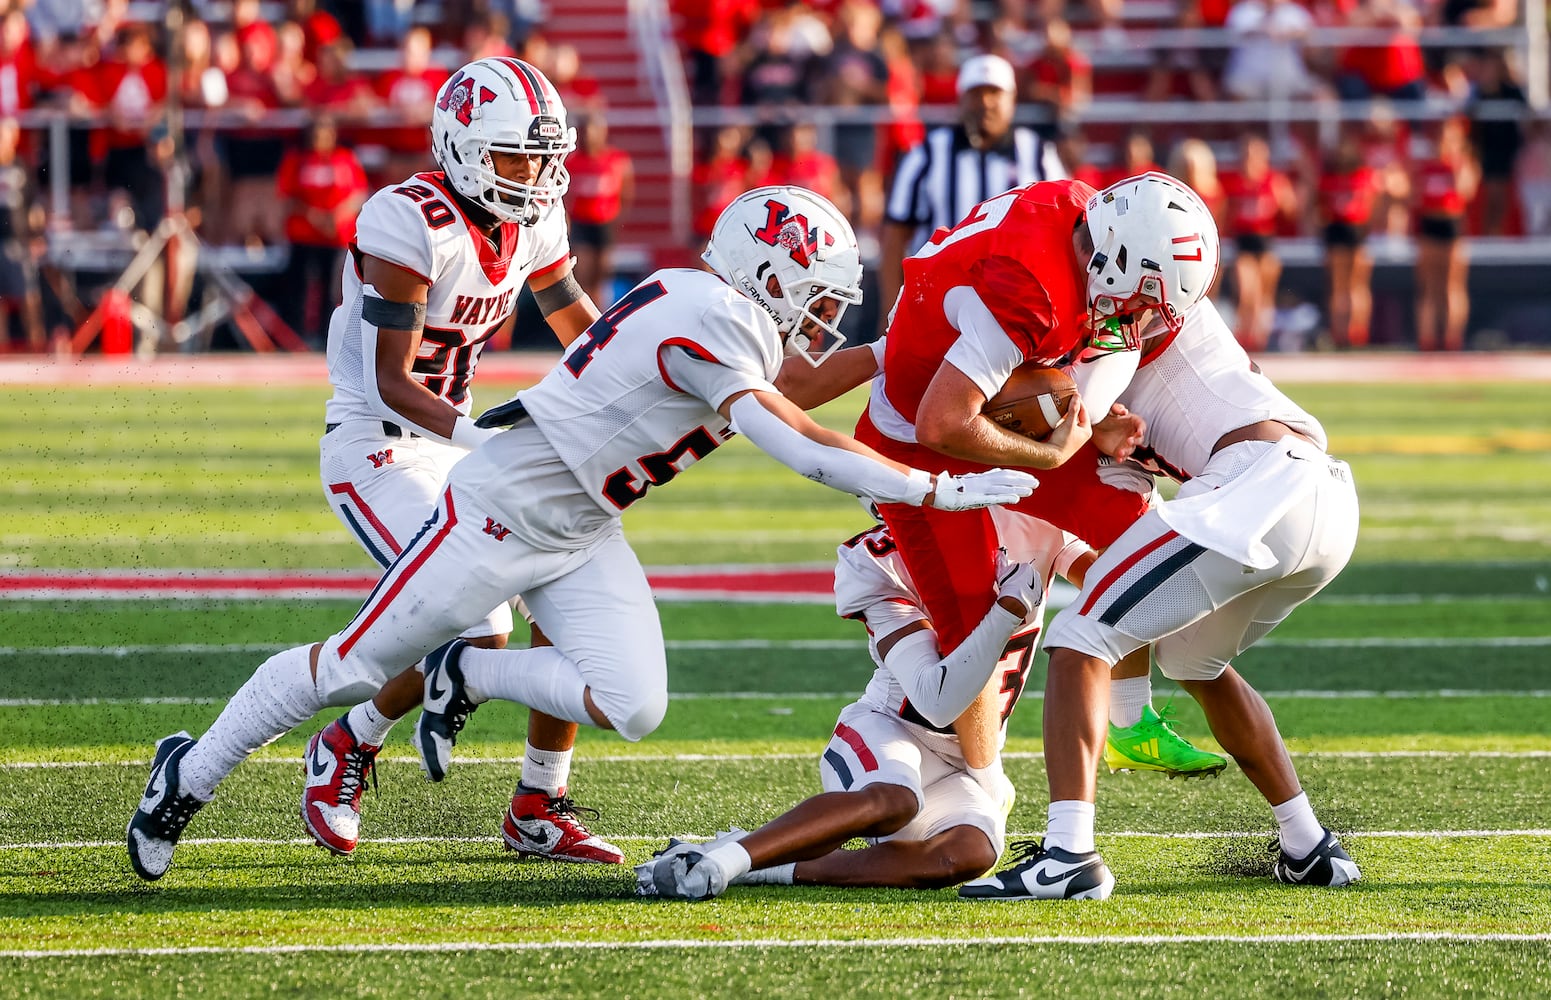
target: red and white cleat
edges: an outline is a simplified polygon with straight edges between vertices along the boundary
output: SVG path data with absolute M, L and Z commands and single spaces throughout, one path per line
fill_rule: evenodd
M 616 846 L 592 834 L 580 819 L 579 813 L 585 812 L 596 818 L 597 810 L 579 806 L 562 792 L 557 797 L 519 785 L 502 825 L 502 837 L 506 847 L 523 855 L 576 863 L 618 864 L 624 861 L 623 852 Z
M 308 831 L 319 845 L 337 854 L 348 855 L 357 847 L 360 825 L 360 797 L 368 780 L 375 781 L 375 758 L 381 747 L 360 744 L 348 726 L 345 717 L 341 717 L 313 736 L 308 745 L 306 755 L 306 783 L 301 800 L 301 816 Z

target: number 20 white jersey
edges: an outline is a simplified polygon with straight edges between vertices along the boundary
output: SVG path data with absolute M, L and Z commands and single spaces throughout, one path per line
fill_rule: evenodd
M 717 409 L 731 395 L 746 390 L 776 391 L 773 384 L 783 360 L 781 340 L 773 323 L 750 301 L 709 271 L 664 268 L 651 275 L 607 309 L 567 350 L 557 367 L 533 387 L 518 394 L 529 414 L 590 499 L 612 517 L 714 450 L 733 433 Z M 467 458 L 460 477 L 500 503 L 521 506 L 521 483 L 481 464 L 488 446 Z
M 500 251 L 464 215 L 441 172 L 425 172 L 373 194 L 359 212 L 356 237 L 342 274 L 342 301 L 331 316 L 326 355 L 335 396 L 327 403 L 326 418 L 330 424 L 356 418 L 381 419 L 385 416 L 370 406 L 365 380 L 376 376 L 365 371 L 361 325 L 362 284 L 358 253 L 375 256 L 414 274 L 429 284 L 425 325 L 411 377 L 465 414 L 470 410 L 469 384 L 484 344 L 515 309 L 517 297 L 526 281 L 561 266 L 570 256 L 564 212 L 551 212 L 532 228 L 504 222 L 499 228 Z

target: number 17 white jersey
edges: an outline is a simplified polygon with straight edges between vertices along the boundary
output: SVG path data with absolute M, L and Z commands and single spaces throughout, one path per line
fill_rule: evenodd
M 607 309 L 568 349 L 559 363 L 539 384 L 519 394 L 528 414 L 594 504 L 615 518 L 651 488 L 666 483 L 720 445 L 733 433 L 718 409 L 728 397 L 746 390 L 776 391 L 773 384 L 783 361 L 781 339 L 772 321 L 752 302 L 709 271 L 664 268 L 651 275 Z M 523 506 L 521 476 L 489 466 L 494 442 L 465 459 L 459 477 L 505 507 Z

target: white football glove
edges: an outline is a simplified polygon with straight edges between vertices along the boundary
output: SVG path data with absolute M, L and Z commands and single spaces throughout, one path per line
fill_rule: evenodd
M 1038 479 L 1025 472 L 998 468 L 984 472 L 953 476 L 945 472 L 937 475 L 931 504 L 934 508 L 950 511 L 960 511 L 1014 503 L 1031 494 L 1038 485 Z
M 1025 620 L 1043 604 L 1045 590 L 1044 584 L 1039 572 L 1033 563 L 1012 561 L 1005 549 L 999 549 L 996 558 L 997 599 L 1010 598 L 1023 606 Z

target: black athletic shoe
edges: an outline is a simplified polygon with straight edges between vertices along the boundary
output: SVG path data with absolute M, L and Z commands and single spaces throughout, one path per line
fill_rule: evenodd
M 1106 899 L 1113 890 L 1116 881 L 1097 852 L 1075 853 L 1058 848 L 1046 849 L 1040 840 L 1023 842 L 1014 848 L 1015 863 L 1012 867 L 966 883 L 959 888 L 960 897 L 970 899 L 1018 900 L 1029 899 Z
M 461 639 L 456 639 L 434 651 L 426 658 L 423 710 L 416 724 L 415 743 L 423 771 L 430 781 L 438 782 L 444 779 L 449 768 L 452 748 L 468 717 L 478 706 L 468 698 L 458 660 L 468 643 Z
M 1359 881 L 1361 877 L 1359 869 L 1330 830 L 1325 829 L 1323 841 L 1308 855 L 1300 859 L 1291 858 L 1281 847 L 1279 839 L 1271 842 L 1270 850 L 1278 855 L 1272 867 L 1272 875 L 1279 882 L 1290 884 L 1313 885 L 1330 887 L 1347 885 Z
M 158 742 L 149 779 L 140 805 L 127 826 L 126 835 L 130 863 L 137 875 L 148 881 L 159 879 L 170 867 L 177 843 L 188 822 L 206 802 L 180 791 L 179 764 L 196 742 L 186 731 L 164 737 Z

